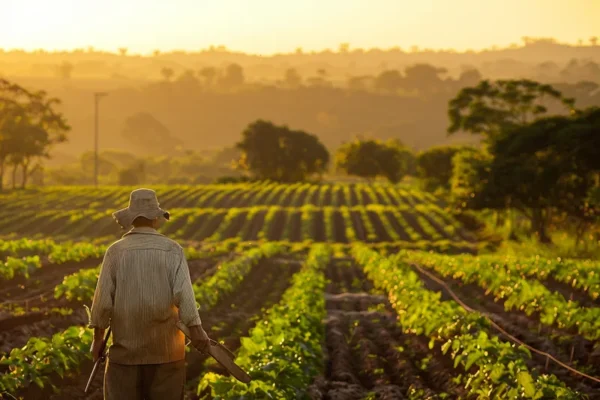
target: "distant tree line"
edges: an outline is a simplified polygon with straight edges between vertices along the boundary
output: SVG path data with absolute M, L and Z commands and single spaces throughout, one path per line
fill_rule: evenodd
M 0 49 L 0 63 L 5 74 L 23 76 L 32 75 L 67 79 L 78 77 L 110 79 L 143 79 L 152 80 L 158 77 L 162 68 L 172 70 L 172 78 L 188 70 L 196 71 L 206 68 L 219 68 L 228 64 L 236 64 L 244 68 L 247 82 L 254 83 L 281 80 L 287 68 L 293 67 L 307 82 L 319 77 L 318 69 L 327 71 L 327 78 L 337 82 L 351 75 L 376 75 L 392 66 L 407 66 L 417 62 L 443 66 L 452 69 L 451 76 L 458 76 L 463 65 L 474 65 L 486 76 L 497 78 L 504 77 L 525 77 L 538 80 L 555 82 L 598 81 L 597 66 L 599 45 L 597 35 L 587 38 L 582 38 L 574 45 L 559 43 L 553 38 L 522 37 L 522 45 L 514 43 L 505 48 L 494 47 L 481 51 L 436 50 L 414 46 L 409 49 L 394 47 L 388 49 L 355 47 L 348 43 L 341 43 L 337 49 L 325 49 L 321 51 L 305 51 L 300 47 L 294 52 L 269 56 L 248 54 L 229 51 L 225 46 L 215 46 L 199 51 L 155 51 L 150 55 L 142 56 L 122 47 L 116 52 L 101 51 L 92 47 L 76 49 L 72 51 L 46 51 L 41 49 L 30 52 L 16 49 L 10 50 Z

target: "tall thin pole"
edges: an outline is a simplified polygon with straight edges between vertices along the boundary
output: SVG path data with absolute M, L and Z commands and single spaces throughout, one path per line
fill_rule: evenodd
M 98 185 L 99 163 L 99 102 L 100 98 L 107 95 L 107 93 L 101 92 L 95 92 L 94 95 L 94 114 L 95 116 L 94 121 L 95 125 L 94 140 L 94 184 L 96 188 Z
M 94 184 L 96 188 L 98 185 L 98 138 L 99 122 L 98 115 L 99 93 L 94 93 L 95 123 L 94 146 Z

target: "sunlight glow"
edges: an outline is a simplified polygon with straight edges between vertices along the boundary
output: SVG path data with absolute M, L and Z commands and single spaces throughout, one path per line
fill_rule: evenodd
M 492 0 L 483 2 L 479 0 L 375 0 L 368 2 L 364 0 L 285 0 L 170 0 L 103 0 L 0 0 L 0 7 L 8 11 L 7 23 L 0 24 L 0 47 L 7 49 L 67 49 L 92 47 L 113 51 L 124 46 L 134 52 L 149 53 L 155 49 L 168 50 L 176 49 L 197 50 L 214 45 L 224 45 L 231 49 L 262 54 L 294 51 L 298 46 L 308 50 L 337 49 L 340 43 L 347 42 L 354 48 L 388 47 L 399 46 L 407 50 L 414 45 L 425 48 L 483 49 L 493 45 L 506 46 L 511 43 L 521 43 L 521 36 L 554 37 L 563 42 L 575 43 L 580 39 L 587 43 L 590 36 L 600 35 L 600 0 L 551 1 L 547 0 Z

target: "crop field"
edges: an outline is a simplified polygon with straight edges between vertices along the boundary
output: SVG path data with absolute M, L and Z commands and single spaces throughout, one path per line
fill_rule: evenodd
M 172 222 L 165 226 L 164 233 L 177 240 L 216 242 L 234 238 L 244 241 L 256 241 L 260 240 L 302 242 L 308 241 L 349 243 L 355 241 L 396 243 L 404 248 L 471 250 L 474 246 L 474 236 L 468 232 L 443 209 L 440 202 L 428 193 L 382 185 L 315 185 L 238 184 L 232 185 L 190 187 L 189 186 L 156 188 L 162 206 L 172 213 Z M 0 213 L 0 235 L 15 235 L 19 237 L 38 238 L 49 237 L 64 240 L 83 240 L 118 237 L 120 230 L 109 215 L 115 210 L 126 206 L 130 189 L 123 188 L 81 189 L 71 187 L 36 190 L 0 195 L 0 201 L 4 206 Z
M 308 185 L 236 184 L 226 185 L 156 187 L 161 205 L 173 214 L 162 232 L 183 244 L 201 317 L 209 335 L 236 352 L 236 362 L 254 378 L 249 385 L 239 383 L 204 355 L 192 350 L 187 353 L 186 398 L 245 399 L 450 399 L 459 398 L 600 399 L 600 261 L 479 254 L 476 235 L 463 227 L 446 209 L 443 202 L 427 193 L 392 185 L 342 184 Z M 93 332 L 85 326 L 104 251 L 122 233 L 109 214 L 127 204 L 129 188 L 51 188 L 0 194 L 0 314 L 0 399 L 102 399 L 102 372 L 97 375 L 90 394 L 83 393 L 92 365 L 89 351 Z

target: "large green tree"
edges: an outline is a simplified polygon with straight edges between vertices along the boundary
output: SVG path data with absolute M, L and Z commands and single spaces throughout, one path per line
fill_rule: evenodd
M 457 132 L 465 132 L 485 135 L 488 140 L 506 132 L 528 124 L 538 118 L 545 116 L 551 109 L 566 113 L 574 107 L 574 100 L 566 97 L 559 91 L 550 85 L 523 79 L 521 80 L 499 80 L 492 82 L 488 80 L 484 80 L 474 87 L 465 87 L 450 101 L 448 112 L 450 123 L 447 131 L 451 134 Z
M 414 156 L 412 152 L 397 141 L 392 141 L 384 142 L 377 140 L 362 140 L 358 139 L 341 146 L 337 151 L 335 163 L 337 169 L 351 175 L 372 179 L 378 176 L 382 176 L 393 182 L 398 182 L 406 175 L 414 170 Z
M 418 154 L 417 159 L 417 167 L 418 175 L 421 179 L 426 190 L 434 190 L 438 188 L 450 189 L 450 180 L 452 176 L 452 160 L 454 156 L 462 147 L 457 146 L 438 146 L 429 149 Z
M 558 217 L 564 216 L 576 221 L 578 236 L 596 222 L 600 211 L 598 204 L 590 201 L 600 186 L 600 160 L 597 155 L 597 150 L 600 146 L 600 109 L 592 108 L 587 110 L 575 112 L 572 116 L 557 116 L 542 118 L 499 135 L 491 143 L 486 152 L 459 153 L 454 159 L 453 194 L 458 205 L 476 209 L 517 209 L 531 221 L 532 229 L 541 241 L 550 242 L 548 227 Z
M 315 174 L 321 175 L 326 171 L 329 160 L 329 154 L 326 148 L 319 140 L 317 136 L 301 131 L 290 129 L 286 126 L 278 126 L 268 121 L 259 120 L 250 124 L 242 133 L 242 139 L 236 146 L 242 153 L 238 164 L 240 168 L 248 171 L 260 179 L 287 182 L 303 181 Z

